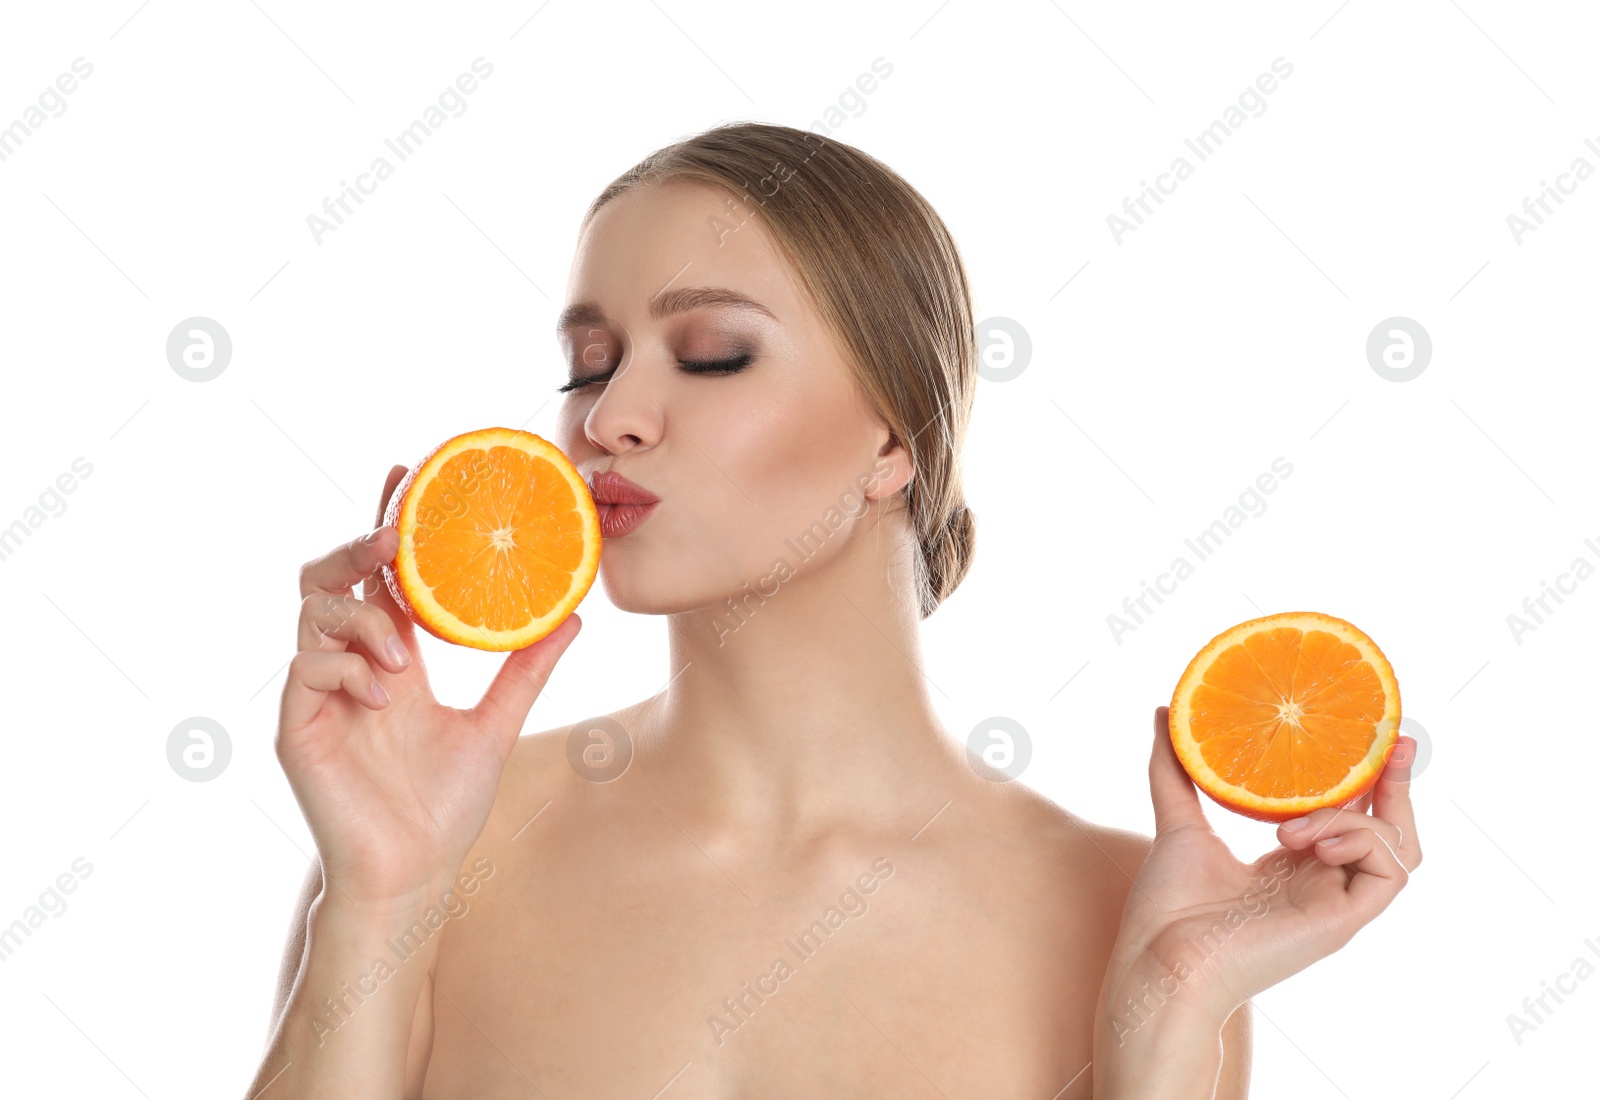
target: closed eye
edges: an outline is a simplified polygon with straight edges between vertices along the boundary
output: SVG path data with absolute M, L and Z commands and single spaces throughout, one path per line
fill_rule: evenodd
M 680 361 L 678 366 L 689 374 L 732 374 L 742 370 L 753 361 L 755 355 L 745 352 L 728 358 L 718 360 Z
M 687 373 L 701 375 L 726 375 L 736 373 L 746 368 L 755 359 L 753 354 L 746 352 L 733 357 L 716 360 L 679 360 L 679 367 Z M 557 388 L 559 393 L 566 393 L 587 387 L 606 383 L 614 372 L 614 368 L 602 374 L 586 378 L 576 378 Z

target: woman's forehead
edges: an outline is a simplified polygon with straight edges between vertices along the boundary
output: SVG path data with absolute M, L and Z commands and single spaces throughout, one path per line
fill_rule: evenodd
M 637 186 L 607 202 L 595 214 L 580 237 L 572 271 L 570 302 L 599 304 L 602 309 L 635 311 L 642 320 L 661 297 L 690 288 L 718 288 L 757 302 L 782 321 L 793 319 L 800 303 L 799 290 L 787 265 L 753 208 L 732 202 L 729 193 L 705 183 L 676 180 Z

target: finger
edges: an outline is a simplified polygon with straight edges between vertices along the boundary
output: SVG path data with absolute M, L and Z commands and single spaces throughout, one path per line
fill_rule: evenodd
M 554 666 L 583 625 L 579 616 L 574 612 L 548 635 L 529 646 L 511 653 L 502 664 L 484 695 L 471 711 L 472 716 L 504 741 L 504 748 L 508 751 L 518 735 L 534 702 L 544 687 Z
M 299 624 L 298 650 L 343 651 L 349 642 L 356 641 L 390 672 L 399 673 L 410 664 L 411 655 L 389 615 L 371 603 L 359 601 L 350 596 L 320 592 L 304 597 Z
M 1185 827 L 1194 827 L 1209 830 L 1210 826 L 1201 808 L 1195 786 L 1180 762 L 1172 745 L 1167 706 L 1160 706 L 1155 710 L 1155 733 L 1149 767 L 1149 780 L 1157 833 Z
M 401 464 L 395 464 L 391 468 L 386 477 L 385 483 L 374 518 L 374 527 L 384 525 L 384 519 L 389 499 L 395 488 L 408 471 L 408 467 Z
M 1421 850 L 1416 830 L 1413 805 L 1409 793 L 1412 767 L 1417 755 L 1417 741 L 1409 736 L 1402 734 L 1373 790 L 1373 815 L 1393 823 L 1400 830 L 1401 838 L 1395 850 L 1409 870 L 1414 869 L 1421 862 Z
M 297 729 L 313 721 L 330 692 L 343 689 L 356 701 L 371 709 L 380 709 L 388 704 L 388 695 L 378 683 L 369 663 L 360 655 L 347 652 L 323 652 L 308 650 L 297 652 L 290 662 L 280 710 L 282 729 Z
M 1324 863 L 1354 871 L 1346 890 L 1359 923 L 1350 929 L 1351 934 L 1382 911 L 1408 882 L 1409 874 L 1385 840 L 1374 829 L 1358 828 L 1337 837 L 1328 837 L 1312 847 L 1313 852 Z
M 353 585 L 371 576 L 383 563 L 392 559 L 398 544 L 398 533 L 391 527 L 380 527 L 368 534 L 344 544 L 302 566 L 299 579 L 300 592 L 303 597 L 318 592 L 349 594 Z
M 383 527 L 388 503 L 397 486 L 405 478 L 409 468 L 397 463 L 389 470 L 380 498 L 374 522 L 374 527 Z M 363 599 L 381 598 L 391 604 L 386 588 L 377 572 L 368 576 L 363 586 Z M 396 532 L 396 547 L 398 544 L 398 532 Z
M 1326 808 L 1280 824 L 1278 834 L 1280 841 L 1284 846 L 1297 851 L 1307 850 L 1322 840 L 1345 835 L 1358 829 L 1371 829 L 1378 833 L 1391 848 L 1396 848 L 1401 838 L 1400 831 L 1393 823 L 1357 810 L 1353 807 Z

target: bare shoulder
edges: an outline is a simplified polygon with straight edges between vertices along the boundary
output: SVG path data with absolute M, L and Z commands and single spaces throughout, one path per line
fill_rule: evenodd
M 581 728 L 568 724 L 520 735 L 501 774 L 497 796 L 477 848 L 492 849 L 545 821 L 545 814 L 563 817 L 580 795 L 589 792 L 613 770 L 621 772 L 633 750 L 628 730 L 637 728 L 636 715 L 650 701 L 644 700 L 621 708 Z
M 1005 808 L 1002 818 L 1045 868 L 1073 884 L 1078 889 L 1102 881 L 1110 893 L 1124 897 L 1152 847 L 1152 837 L 1130 830 L 1098 823 L 1067 810 L 1043 794 L 1018 782 L 1005 785 L 1000 797 Z
M 523 734 L 516 742 L 502 777 L 501 790 L 502 797 L 510 791 L 551 792 L 560 788 L 571 772 L 565 753 L 571 726 L 560 726 Z
M 640 728 L 639 715 L 652 703 L 646 698 L 580 724 L 567 724 L 524 735 L 519 738 L 508 761 L 507 772 L 517 771 L 517 778 L 563 783 L 573 778 L 600 781 L 607 777 L 608 769 L 619 771 L 632 753 L 631 732 Z
M 1135 878 L 1152 848 L 1153 838 L 1139 832 L 1095 823 L 1068 811 L 1040 793 L 1019 784 L 1009 784 L 1003 802 L 1009 809 L 999 818 L 1033 853 L 1033 861 L 1049 890 L 1066 908 L 1073 907 L 1088 924 L 1083 945 L 1091 950 L 1106 951 L 1120 927 L 1121 915 Z M 1253 1051 L 1253 1005 L 1247 1001 L 1234 1011 L 1219 1031 L 1223 1054 L 1216 1090 L 1216 1100 L 1245 1100 L 1249 1093 Z

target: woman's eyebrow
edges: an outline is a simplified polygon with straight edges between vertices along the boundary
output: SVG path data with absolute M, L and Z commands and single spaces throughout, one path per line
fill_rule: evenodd
M 755 311 L 777 320 L 776 315 L 766 306 L 731 289 L 714 287 L 689 287 L 661 293 L 651 300 L 649 310 L 652 317 L 658 319 L 706 307 L 720 306 Z M 559 316 L 556 326 L 557 336 L 575 325 L 597 325 L 605 323 L 605 315 L 595 303 L 581 302 L 566 307 Z

